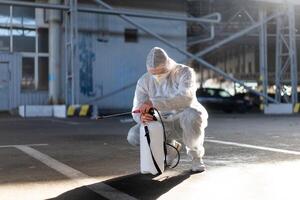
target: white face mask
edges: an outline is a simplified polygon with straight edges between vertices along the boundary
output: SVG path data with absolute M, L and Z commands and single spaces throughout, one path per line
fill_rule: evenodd
M 155 80 L 159 83 L 166 79 L 169 74 L 169 72 L 166 73 L 154 75 L 153 76 Z

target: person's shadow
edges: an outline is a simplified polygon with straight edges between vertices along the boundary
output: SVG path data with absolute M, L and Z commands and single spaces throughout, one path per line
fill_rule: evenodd
M 155 176 L 142 174 L 139 173 L 115 178 L 107 180 L 103 182 L 85 186 L 73 189 L 62 194 L 54 198 L 47 200 L 80 200 L 84 199 L 91 200 L 102 200 L 107 199 L 88 188 L 97 188 L 97 184 L 102 185 L 103 183 L 112 187 L 137 199 L 147 200 L 151 200 L 156 199 L 170 190 L 174 187 L 190 177 L 191 173 L 187 171 L 185 171 L 175 176 L 169 176 L 163 174 L 155 179 Z M 159 178 L 159 180 L 156 179 Z

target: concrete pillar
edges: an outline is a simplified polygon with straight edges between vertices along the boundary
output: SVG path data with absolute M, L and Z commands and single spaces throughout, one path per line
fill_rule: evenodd
M 61 12 L 57 10 L 49 10 L 49 79 L 48 77 L 49 83 L 49 102 L 52 104 L 57 104 L 59 101 L 61 92 L 60 89 L 60 51 L 61 31 L 60 27 L 61 19 Z M 62 0 L 49 0 L 49 3 L 56 4 L 60 4 Z
M 241 63 L 242 57 L 241 50 L 241 46 L 238 47 L 237 58 L 237 67 L 236 72 L 238 75 L 239 79 L 242 79 L 240 78 L 241 76 Z
M 228 72 L 227 67 L 227 51 L 224 51 L 224 72 L 228 73 L 226 72 Z
M 242 65 L 241 70 L 241 74 L 244 74 L 246 70 L 246 47 L 244 44 L 242 47 L 242 63 L 241 67 Z
M 250 68 L 251 74 L 251 79 L 255 80 L 254 79 L 255 69 L 255 55 L 254 48 L 252 45 L 250 49 L 251 55 L 251 70 Z
M 245 72 L 244 70 L 246 77 L 248 77 L 247 74 L 248 76 L 250 71 L 249 70 L 249 61 L 250 57 L 249 48 L 250 47 L 246 46 L 245 57 L 245 67 L 244 65 L 245 69 L 244 67 Z

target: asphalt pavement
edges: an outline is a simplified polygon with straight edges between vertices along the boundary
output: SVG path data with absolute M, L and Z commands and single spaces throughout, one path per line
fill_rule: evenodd
M 139 148 L 130 146 L 126 140 L 128 130 L 134 124 L 129 116 L 103 120 L 78 119 L 30 118 L 25 119 L 2 115 L 0 117 L 0 200 L 32 200 L 36 199 L 67 200 L 85 199 L 89 200 L 108 199 L 202 199 L 208 200 L 223 199 L 237 200 L 299 199 L 298 188 L 300 161 L 300 115 L 269 116 L 255 113 L 257 114 L 214 114 L 210 116 L 208 126 L 206 130 L 205 155 L 204 160 L 207 166 L 207 171 L 196 174 L 190 173 L 191 160 L 182 149 L 180 164 L 174 169 L 168 169 L 161 176 L 145 175 L 139 173 Z

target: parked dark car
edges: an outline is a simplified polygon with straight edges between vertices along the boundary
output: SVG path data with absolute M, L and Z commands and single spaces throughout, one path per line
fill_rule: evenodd
M 209 110 L 221 110 L 227 113 L 236 112 L 244 113 L 252 109 L 253 104 L 251 103 L 249 99 L 242 97 L 236 96 L 232 96 L 230 93 L 223 89 L 207 88 L 199 88 L 196 93 L 197 98 L 199 102 L 203 105 Z
M 261 103 L 261 99 L 260 96 L 257 95 L 250 91 L 243 93 L 237 93 L 235 96 L 236 99 L 239 99 L 244 100 L 248 102 L 250 107 L 253 108 L 259 109 Z

